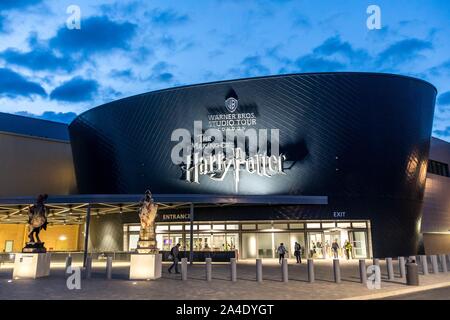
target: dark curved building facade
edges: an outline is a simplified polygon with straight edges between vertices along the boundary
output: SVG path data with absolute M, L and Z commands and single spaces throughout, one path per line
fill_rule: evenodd
M 212 221 L 217 220 L 313 221 L 366 220 L 370 231 L 371 254 L 379 257 L 416 254 L 419 241 L 419 230 L 436 93 L 436 89 L 431 84 L 414 78 L 386 74 L 364 73 L 318 73 L 274 76 L 227 81 L 174 88 L 147 93 L 111 102 L 83 113 L 72 122 L 69 128 L 79 192 L 87 194 L 139 194 L 148 189 L 158 194 L 282 195 L 328 196 L 328 203 L 319 205 L 255 205 L 198 209 L 196 219 Z M 190 133 L 195 144 L 194 121 L 202 121 L 203 136 L 208 128 L 226 129 L 240 127 L 244 129 L 267 130 L 269 137 L 273 129 L 278 129 L 279 152 L 286 157 L 282 164 L 284 173 L 268 177 L 241 170 L 238 189 L 234 174 L 230 172 L 220 182 L 207 175 L 200 175 L 198 183 L 186 182 L 185 163 L 179 164 L 173 162 L 171 156 L 181 137 L 173 132 L 177 129 Z M 231 97 L 235 104 L 224 103 Z

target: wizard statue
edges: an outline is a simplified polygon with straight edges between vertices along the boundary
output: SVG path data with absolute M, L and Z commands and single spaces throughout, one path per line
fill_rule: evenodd
M 46 248 L 44 247 L 44 243 L 39 239 L 39 234 L 42 229 L 46 230 L 47 226 L 47 221 L 48 209 L 45 205 L 45 201 L 46 201 L 48 197 L 47 193 L 42 195 L 39 195 L 36 202 L 33 206 L 29 207 L 28 218 L 29 231 L 28 235 L 29 241 L 23 249 L 23 252 L 44 253 L 46 252 Z
M 140 204 L 139 215 L 141 227 L 140 228 L 140 232 L 137 250 L 138 253 L 147 253 L 155 254 L 159 252 L 156 241 L 155 224 L 155 220 L 157 215 L 158 205 L 154 203 L 151 192 L 148 189 L 145 193 L 145 195 Z

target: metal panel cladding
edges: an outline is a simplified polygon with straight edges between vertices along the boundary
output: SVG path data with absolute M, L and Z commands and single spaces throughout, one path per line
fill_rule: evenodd
M 279 215 L 321 219 L 336 218 L 336 212 L 345 212 L 345 219 L 371 219 L 374 253 L 396 254 L 400 251 L 411 254 L 415 249 L 418 235 L 417 226 L 420 218 L 436 93 L 436 89 L 428 83 L 414 78 L 387 74 L 365 73 L 316 73 L 274 76 L 227 81 L 181 87 L 147 93 L 115 101 L 90 110 L 77 117 L 69 126 L 79 192 L 94 194 L 137 194 L 149 189 L 154 193 L 241 194 L 264 194 L 328 195 L 330 204 L 317 210 L 304 210 L 300 207 L 281 207 L 275 210 Z M 283 165 L 285 174 L 275 175 L 270 178 L 242 171 L 237 192 L 233 175 L 229 174 L 220 182 L 203 175 L 198 184 L 183 181 L 183 169 L 171 162 L 171 152 L 176 142 L 171 141 L 171 133 L 178 128 L 184 128 L 192 133 L 195 121 L 202 121 L 205 130 L 211 122 L 211 115 L 248 114 L 250 119 L 249 126 L 255 129 L 279 129 L 280 152 L 287 157 Z

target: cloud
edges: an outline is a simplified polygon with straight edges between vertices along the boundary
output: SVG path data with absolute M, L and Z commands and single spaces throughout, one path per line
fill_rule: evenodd
M 172 82 L 174 79 L 174 74 L 170 72 L 170 68 L 171 68 L 167 62 L 162 61 L 155 64 L 152 68 L 152 74 L 149 79 L 155 80 L 159 82 L 168 83 Z
M 123 93 L 118 91 L 111 87 L 107 87 L 107 88 L 102 89 L 100 93 L 104 101 L 110 101 L 115 100 L 121 97 L 122 97 Z
M 450 137 L 450 126 L 447 126 L 445 129 L 441 130 L 438 129 L 433 131 L 434 134 L 438 136 L 445 137 L 445 138 Z
M 293 25 L 295 27 L 305 28 L 309 28 L 311 27 L 311 23 L 307 17 L 302 15 L 298 15 L 298 16 L 294 18 Z
M 194 42 L 190 40 L 180 39 L 182 40 L 176 40 L 173 36 L 166 34 L 163 35 L 157 39 L 157 45 L 165 47 L 171 51 L 183 51 L 193 47 L 194 46 Z
M 5 17 L 2 15 L 0 15 L 0 32 L 3 32 L 4 31 L 5 21 Z
M 134 77 L 133 71 L 129 68 L 127 69 L 121 70 L 115 69 L 111 70 L 109 74 L 111 78 L 118 78 L 133 79 Z
M 91 100 L 98 91 L 99 85 L 97 81 L 84 79 L 81 77 L 75 77 L 56 88 L 51 92 L 50 97 L 52 100 L 56 100 L 70 102 L 80 102 L 84 101 Z
M 25 116 L 35 118 L 48 120 L 65 123 L 70 123 L 77 115 L 76 113 L 72 112 L 63 112 L 45 111 L 41 114 L 40 115 L 31 113 L 26 111 L 20 111 L 14 113 L 18 115 Z
M 60 70 L 72 71 L 76 65 L 74 61 L 70 57 L 56 56 L 51 50 L 44 48 L 33 48 L 33 50 L 28 52 L 21 52 L 15 49 L 10 48 L 0 53 L 0 57 L 4 59 L 7 63 L 20 66 L 25 67 L 32 70 L 47 70 L 51 71 Z
M 381 52 L 376 60 L 376 64 L 379 66 L 387 66 L 394 67 L 398 65 L 415 59 L 419 57 L 421 52 L 433 49 L 433 45 L 430 41 L 426 41 L 414 38 L 410 38 L 396 42 L 392 44 L 387 48 Z
M 282 65 L 287 65 L 292 63 L 291 59 L 282 55 L 280 52 L 281 46 L 279 45 L 276 46 L 271 48 L 268 48 L 266 51 L 266 55 L 267 57 L 272 59 L 279 63 L 284 64 Z
M 96 16 L 81 20 L 81 30 L 76 29 L 70 30 L 64 26 L 59 29 L 55 37 L 51 38 L 49 42 L 51 48 L 57 49 L 64 53 L 71 53 L 80 52 L 86 54 L 90 54 L 98 52 L 108 52 L 114 49 L 127 49 L 129 46 L 129 42 L 134 35 L 136 30 L 137 25 L 127 22 L 120 23 L 111 20 L 107 17 L 103 16 Z
M 313 55 L 309 54 L 301 57 L 295 61 L 296 66 L 303 72 L 328 72 L 341 70 L 345 68 L 345 65 L 337 61 L 331 60 Z
M 36 5 L 42 2 L 42 0 L 1 0 L 0 3 L 0 10 L 5 10 L 20 9 L 24 9 L 24 8 Z
M 244 58 L 241 62 L 238 67 L 230 69 L 230 72 L 235 75 L 241 77 L 248 77 L 268 75 L 270 73 L 270 69 L 262 63 L 261 56 L 257 55 L 251 55 L 253 56 L 248 56 Z
M 430 73 L 435 76 L 448 75 L 450 75 L 450 60 L 448 60 L 430 69 Z
M 26 80 L 23 76 L 9 69 L 5 68 L 0 68 L 0 95 L 6 96 L 12 98 L 19 96 L 31 97 L 32 95 L 47 96 L 46 92 L 40 84 Z
M 142 10 L 143 5 L 142 1 L 119 1 L 121 2 L 116 2 L 105 4 L 103 4 L 99 5 L 99 11 L 107 15 L 118 15 L 123 16 L 124 14 L 131 15 L 136 15 L 137 12 Z
M 450 91 L 449 91 L 442 93 L 438 98 L 438 104 L 443 105 L 449 105 L 450 107 Z
M 329 57 L 334 56 L 338 58 L 342 58 L 351 64 L 360 64 L 367 61 L 369 57 L 368 53 L 362 49 L 355 49 L 349 42 L 345 42 L 341 41 L 340 36 L 335 36 L 327 39 L 319 46 L 314 49 L 312 54 L 316 55 Z
M 146 17 L 150 18 L 151 22 L 155 25 L 167 27 L 168 26 L 177 25 L 182 24 L 188 21 L 189 21 L 189 19 L 188 15 L 184 14 L 179 14 L 175 11 L 171 9 L 163 10 L 159 9 L 155 9 L 150 12 L 145 14 Z
M 375 42 L 373 41 L 380 42 L 386 42 L 389 37 L 393 37 L 397 35 L 397 31 L 396 29 L 392 29 L 391 27 L 387 25 L 383 25 L 381 29 L 367 30 L 366 37 L 368 42 Z
M 366 50 L 355 48 L 348 42 L 342 41 L 339 35 L 337 35 L 326 39 L 322 44 L 321 44 L 313 49 L 312 53 L 304 55 L 296 59 L 294 63 L 297 72 L 298 69 L 303 72 L 324 72 L 341 71 L 351 67 L 354 69 L 359 69 L 370 61 L 370 56 Z

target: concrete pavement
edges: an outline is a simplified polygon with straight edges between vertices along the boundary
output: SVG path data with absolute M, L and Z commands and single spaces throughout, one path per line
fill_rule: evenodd
M 263 265 L 263 283 L 256 283 L 255 261 L 240 261 L 237 266 L 237 282 L 231 282 L 229 264 L 214 264 L 212 268 L 213 272 L 211 282 L 205 281 L 205 264 L 195 264 L 188 267 L 188 281 L 181 281 L 181 275 L 167 273 L 168 264 L 164 264 L 162 278 L 155 281 L 132 281 L 128 280 L 129 267 L 127 263 L 115 263 L 113 269 L 113 280 L 107 280 L 105 273 L 105 262 L 94 263 L 92 279 L 82 279 L 81 290 L 67 290 L 63 264 L 52 264 L 51 277 L 34 280 L 12 280 L 12 268 L 7 266 L 0 269 L 0 299 L 152 299 L 179 299 L 183 300 L 236 299 L 254 300 L 267 299 L 284 300 L 337 299 L 371 297 L 376 298 L 376 294 L 402 291 L 417 288 L 405 286 L 405 279 L 399 278 L 398 264 L 394 261 L 394 269 L 397 277 L 393 280 L 388 281 L 385 263 L 381 261 L 382 280 L 381 289 L 377 290 L 371 290 L 359 282 L 358 261 L 340 260 L 342 283 L 335 284 L 333 278 L 332 261 L 315 260 L 316 283 L 307 283 L 307 271 L 306 264 L 299 265 L 290 260 L 289 265 L 289 283 L 282 283 L 281 268 L 275 260 L 264 260 Z M 450 273 L 438 273 L 420 277 L 421 286 L 430 286 L 438 284 L 450 283 Z M 371 264 L 371 260 L 366 260 L 367 266 Z

